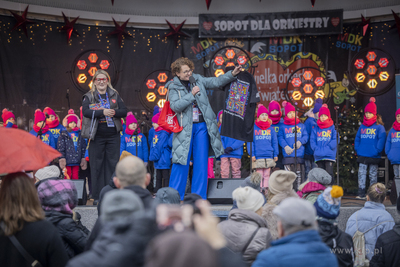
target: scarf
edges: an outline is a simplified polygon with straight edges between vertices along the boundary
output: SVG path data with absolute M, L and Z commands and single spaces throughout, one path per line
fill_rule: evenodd
M 317 121 L 317 125 L 322 129 L 328 128 L 328 127 L 332 126 L 334 122 L 333 121 L 331 118 L 329 118 L 323 122 L 319 120 L 321 119 L 318 119 Z
M 50 128 L 54 128 L 58 126 L 59 124 L 59 120 L 57 116 L 55 116 L 55 119 L 52 121 L 50 122 L 49 123 L 47 119 L 46 121 L 46 125 Z
M 163 130 L 170 134 L 171 133 L 173 132 L 171 131 L 170 131 L 161 127 L 160 125 L 156 130 L 155 128 L 155 132 L 159 132 L 159 131 Z
M 400 131 L 400 122 L 399 124 L 396 120 L 393 124 L 393 128 L 397 131 Z
M 278 114 L 273 115 L 269 113 L 269 119 L 273 120 L 272 121 L 272 124 L 276 124 L 280 122 L 281 116 L 282 115 L 280 111 Z
M 135 130 L 132 130 L 127 127 L 126 126 L 125 133 L 131 136 L 134 134 Z M 137 128 L 137 134 L 140 134 L 141 133 L 140 128 Z
M 266 122 L 264 122 L 258 119 L 256 119 L 255 123 L 260 129 L 264 130 L 268 129 L 271 125 L 271 123 L 268 119 Z
M 45 124 L 45 125 L 42 129 L 42 134 L 46 133 L 49 129 L 49 125 Z M 33 128 L 36 133 L 38 133 L 40 129 L 40 126 L 39 128 L 36 124 L 32 126 L 34 127 Z
M 101 96 L 99 92 L 98 91 L 98 95 L 100 102 L 101 107 L 105 109 L 110 109 L 110 103 L 107 91 L 106 92 L 106 99 L 101 98 Z M 115 125 L 112 117 L 105 116 L 107 122 L 107 126 L 111 126 L 115 127 Z
M 368 127 L 372 126 L 376 121 L 377 120 L 377 116 L 375 114 L 371 119 L 367 119 L 364 115 L 363 124 L 364 125 Z
M 284 119 L 284 124 L 287 125 L 294 125 L 295 123 L 295 118 L 288 118 L 286 115 Z M 296 124 L 299 124 L 300 122 L 299 118 L 296 118 Z

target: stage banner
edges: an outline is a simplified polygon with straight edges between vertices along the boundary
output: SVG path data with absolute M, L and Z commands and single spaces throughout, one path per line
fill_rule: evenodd
M 342 34 L 343 11 L 341 8 L 336 10 L 315 11 L 295 12 L 264 13 L 244 14 L 199 14 L 199 38 L 225 38 L 229 37 L 234 38 L 251 38 L 274 37 L 305 35 L 319 35 Z

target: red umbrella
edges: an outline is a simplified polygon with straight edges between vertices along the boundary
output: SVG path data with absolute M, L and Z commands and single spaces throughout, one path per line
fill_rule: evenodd
M 39 139 L 25 131 L 11 128 L 0 127 L 0 174 L 10 173 L 22 171 L 28 171 L 37 170 L 46 166 L 54 159 L 62 155 L 57 151 L 43 142 Z

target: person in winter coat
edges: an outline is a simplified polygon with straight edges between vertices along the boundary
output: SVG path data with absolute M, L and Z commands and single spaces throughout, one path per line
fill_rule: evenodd
M 273 212 L 274 208 L 281 203 L 284 199 L 289 198 L 299 198 L 295 191 L 293 189 L 293 184 L 296 178 L 296 174 L 289 171 L 279 170 L 273 172 L 270 177 L 269 182 L 269 186 L 267 194 L 268 199 L 267 204 L 263 206 L 262 216 L 267 222 L 268 228 L 274 240 L 278 238 L 278 231 L 277 224 L 278 218 Z
M 353 237 L 357 231 L 364 233 L 365 241 L 365 248 L 367 260 L 370 260 L 374 254 L 374 250 L 376 242 L 379 236 L 392 229 L 395 224 L 393 217 L 385 210 L 385 206 L 382 204 L 386 196 L 386 187 L 380 183 L 375 183 L 369 187 L 367 194 L 367 201 L 363 208 L 351 215 L 346 224 L 346 233 Z M 355 246 L 355 252 L 357 256 L 357 249 Z
M 0 221 L 4 223 L 0 227 L 0 260 L 1 266 L 33 266 L 32 262 L 28 262 L 11 241 L 10 237 L 14 236 L 31 257 L 39 262 L 44 267 L 64 267 L 68 260 L 68 256 L 61 238 L 56 228 L 53 224 L 45 220 L 43 211 L 41 207 L 36 189 L 31 178 L 21 172 L 9 174 L 3 177 L 0 189 Z
M 337 135 L 335 127 L 329 110 L 326 104 L 323 104 L 319 111 L 319 118 L 317 122 L 317 126 L 313 128 L 310 139 L 311 147 L 314 153 L 314 158 L 319 168 L 325 169 L 331 176 L 333 181 L 333 165 L 336 161 L 337 141 Z
M 51 166 L 47 166 L 36 171 L 35 175 L 34 173 L 35 182 L 35 186 L 36 188 L 44 181 L 48 179 L 53 179 L 55 180 L 60 179 L 60 174 L 61 174 L 60 170 L 57 166 L 53 165 L 49 165 Z
M 169 187 L 170 172 L 171 164 L 171 146 L 172 134 L 164 129 L 157 124 L 160 113 L 159 113 L 152 117 L 153 126 L 155 130 L 150 150 L 150 155 L 149 160 L 154 162 L 154 166 L 156 170 L 156 186 L 154 190 L 155 194 L 161 187 Z
M 396 119 L 392 127 L 388 133 L 386 141 L 385 150 L 386 155 L 387 153 L 388 158 L 393 166 L 394 173 L 395 179 L 400 179 L 400 108 L 395 112 Z
M 68 114 L 64 120 L 66 125 L 66 130 L 61 132 L 58 142 L 57 149 L 62 155 L 59 160 L 59 164 L 61 169 L 67 168 L 67 173 L 70 178 L 75 180 L 79 178 L 79 167 L 81 167 L 84 171 L 87 167 L 87 162 L 85 158 L 86 148 L 87 147 L 86 142 L 81 136 L 81 132 L 78 126 L 76 125 L 80 125 L 78 115 L 75 115 L 72 109 L 68 111 Z
M 10 111 L 8 111 L 5 107 L 2 112 L 3 126 L 7 128 L 18 128 L 15 119 L 15 115 Z
M 268 109 L 269 113 L 268 116 L 270 120 L 271 118 L 272 123 L 271 125 L 275 130 L 276 136 L 278 137 L 279 132 L 280 128 L 283 124 L 283 121 L 281 108 L 280 103 L 274 100 L 269 103 Z M 282 169 L 283 171 L 284 167 L 282 163 L 283 156 L 282 151 L 282 147 L 278 146 L 279 149 L 278 160 L 276 163 L 276 168 Z
M 304 114 L 304 115 L 308 117 L 304 123 L 305 126 L 308 134 L 309 134 L 309 138 L 308 141 L 305 146 L 305 152 L 304 156 L 305 164 L 305 177 L 308 178 L 308 174 L 310 170 L 318 166 L 315 162 L 313 149 L 311 147 L 311 143 L 310 141 L 313 130 L 317 125 L 317 121 L 319 117 L 318 113 L 323 104 L 323 100 L 321 98 L 317 98 L 315 101 L 314 107 Z
M 331 184 L 332 179 L 331 175 L 327 173 L 324 169 L 320 168 L 313 168 L 309 173 L 307 181 L 300 185 L 299 190 L 297 193 L 299 197 L 311 202 L 313 204 L 314 204 L 318 197 L 326 188 L 328 186 Z
M 337 218 L 340 212 L 341 197 L 343 196 L 343 188 L 339 186 L 334 185 L 324 190 L 323 194 L 319 195 L 317 200 L 314 204 L 317 214 L 318 230 L 323 242 L 331 249 L 331 253 L 335 254 L 339 263 L 339 267 L 352 267 L 354 263 L 353 261 L 354 255 L 352 236 L 339 229 L 337 225 Z
M 218 77 L 211 78 L 207 78 L 197 74 L 193 74 L 194 63 L 187 58 L 178 58 L 171 66 L 171 71 L 175 76 L 172 82 L 166 85 L 169 91 L 170 103 L 171 109 L 177 113 L 178 122 L 183 129 L 180 133 L 174 133 L 172 151 L 172 176 L 170 180 L 170 187 L 177 189 L 179 191 L 182 201 L 184 197 L 192 150 L 196 151 L 193 155 L 193 174 L 191 192 L 199 194 L 206 200 L 207 195 L 207 172 L 209 143 L 211 145 L 216 157 L 220 157 L 224 152 L 215 117 L 216 116 L 212 109 L 208 99 L 206 89 L 211 88 L 218 88 L 234 80 L 236 75 L 240 72 L 241 67 L 237 66 L 234 70 Z M 195 83 L 189 83 L 189 77 L 195 78 Z
M 242 254 L 244 261 L 250 266 L 257 256 L 259 252 L 269 247 L 272 238 L 265 219 L 261 217 L 262 211 L 262 207 L 264 204 L 264 197 L 259 191 L 249 187 L 239 187 L 232 192 L 232 197 L 236 202 L 239 208 L 230 211 L 228 219 L 222 222 L 218 225 L 227 242 L 227 247 L 233 251 Z
M 308 142 L 308 134 L 304 125 L 296 116 L 295 107 L 284 100 L 283 104 L 285 111 L 284 125 L 280 128 L 278 136 L 279 144 L 283 150 L 283 163 L 286 170 L 295 172 L 300 171 L 300 175 L 294 185 L 296 190 L 301 183 L 305 181 L 304 166 L 304 153 L 305 149 L 304 145 Z M 296 124 L 296 130 L 297 140 L 295 143 L 294 125 Z M 295 157 L 297 157 L 297 166 L 295 166 Z
M 338 261 L 335 255 L 331 254 L 329 247 L 323 242 L 317 231 L 316 212 L 312 204 L 306 200 L 293 198 L 289 198 L 282 201 L 273 211 L 278 220 L 278 227 L 279 239 L 275 241 L 271 242 L 271 247 L 261 252 L 251 267 L 276 267 L 280 266 L 301 267 L 338 267 Z
M 386 132 L 380 115 L 377 115 L 377 108 L 375 102 L 375 98 L 371 97 L 369 102 L 366 106 L 364 112 L 365 112 L 363 122 L 359 128 L 355 140 L 354 147 L 358 157 L 357 162 L 359 163 L 358 182 L 358 198 L 365 199 L 367 169 L 369 168 L 370 185 L 377 183 L 378 171 L 378 165 L 381 159 L 381 153 L 384 149 L 386 138 Z
M 243 153 L 243 141 L 238 140 L 225 136 L 221 136 L 221 140 L 223 145 L 224 150 L 224 154 L 220 156 L 221 160 L 221 178 L 229 178 L 230 168 L 232 169 L 232 178 L 241 178 L 241 160 Z M 217 120 L 220 122 L 217 124 L 222 125 L 223 115 L 223 109 L 218 113 Z M 219 132 L 221 132 L 221 126 L 219 126 Z
M 244 187 L 248 186 L 256 190 L 260 190 L 260 186 L 262 178 L 262 175 L 259 173 L 255 171 L 253 171 L 250 175 L 244 179 L 240 185 L 240 187 Z M 233 205 L 231 210 L 239 208 L 238 207 L 236 201 L 237 200 L 233 200 Z M 267 202 L 264 193 L 263 197 L 264 196 L 265 203 L 264 204 Z
M 396 266 L 400 266 L 400 253 L 398 253 L 399 248 L 400 244 L 400 222 L 397 222 L 393 228 L 393 229 L 386 232 L 379 236 L 376 243 L 374 251 L 378 252 L 372 258 L 370 262 L 370 267 L 375 267 Z M 400 197 L 397 200 L 397 213 L 400 214 Z
M 35 136 L 40 137 L 43 142 L 48 145 L 55 149 L 56 149 L 56 145 L 55 140 L 51 132 L 49 129 L 48 125 L 45 124 L 46 118 L 43 112 L 42 113 L 40 109 L 36 109 L 38 110 L 35 110 L 34 122 L 33 129 L 29 133 Z
M 138 128 L 137 120 L 136 119 L 132 112 L 128 112 L 126 119 L 126 124 L 127 126 L 124 133 L 121 137 L 120 148 L 120 156 L 124 150 L 140 158 L 144 161 L 146 166 L 148 161 L 149 153 L 147 144 L 147 140 L 144 134 L 141 133 L 140 128 Z
M 88 229 L 80 223 L 80 214 L 73 211 L 78 202 L 77 191 L 74 184 L 72 182 L 65 180 L 49 180 L 49 179 L 42 182 L 37 189 L 40 202 L 46 216 L 47 221 L 51 222 L 58 230 L 64 242 L 65 249 L 70 259 L 83 252 L 86 244 L 87 239 L 90 233 Z
M 56 148 L 57 148 L 58 143 L 58 139 L 61 134 L 61 132 L 66 130 L 66 128 L 64 125 L 60 124 L 58 115 L 56 114 L 54 110 L 48 107 L 46 107 L 43 111 L 46 117 L 46 124 L 49 128 L 49 131 L 52 133 L 55 140 Z
M 177 190 L 170 187 L 165 187 L 158 190 L 155 196 L 155 201 L 156 201 L 161 204 L 161 203 L 166 204 L 174 204 L 178 205 L 181 203 L 180 198 L 179 192 Z

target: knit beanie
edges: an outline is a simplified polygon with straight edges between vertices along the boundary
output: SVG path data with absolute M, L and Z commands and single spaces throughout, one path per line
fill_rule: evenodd
M 259 106 L 258 104 L 257 118 L 259 118 L 261 114 L 262 114 L 264 113 L 269 114 L 268 110 L 264 105 L 260 104 Z
M 75 114 L 73 109 L 69 109 L 68 111 L 68 115 L 63 119 L 63 126 L 67 128 L 70 122 L 75 122 L 77 125 L 78 128 L 80 124 L 80 118 Z
M 276 101 L 274 100 L 270 102 L 268 108 L 268 109 L 270 112 L 274 110 L 278 110 L 281 114 L 281 107 L 279 103 Z
M 294 182 L 296 178 L 296 174 L 294 172 L 282 170 L 277 170 L 279 171 L 274 171 L 271 175 L 269 179 L 269 190 L 275 195 L 282 192 L 287 191 L 289 191 L 293 189 L 293 182 Z
M 160 112 L 161 112 L 161 107 L 160 109 L 158 105 L 156 105 L 153 110 L 153 116 Z
M 135 117 L 132 112 L 128 112 L 126 119 L 126 123 L 127 127 L 131 124 L 133 123 L 137 123 L 137 119 Z
M 183 205 L 195 205 L 196 201 L 201 199 L 203 198 L 199 195 L 194 193 L 190 193 L 185 195 L 183 201 Z
M 315 101 L 314 107 L 313 109 L 313 113 L 316 113 L 320 112 L 320 108 L 321 108 L 323 104 L 323 100 L 321 98 L 317 98 Z
M 160 113 L 157 113 L 157 114 L 153 116 L 152 121 L 153 123 L 157 123 L 158 125 L 159 116 L 160 118 Z
M 323 104 L 321 108 L 320 107 L 318 116 L 320 117 L 321 115 L 325 115 L 329 117 L 327 118 L 331 118 L 330 110 L 329 109 L 327 105 L 328 104 Z
M 339 216 L 340 210 L 341 197 L 343 196 L 343 188 L 339 186 L 334 185 L 331 187 L 326 188 L 322 194 L 318 196 L 318 197 L 315 203 L 314 204 L 314 208 L 315 206 L 317 212 L 317 216 L 320 217 L 327 219 L 333 220 L 337 218 Z
M 35 174 L 35 177 L 40 180 L 42 180 L 50 178 L 59 178 L 60 174 L 60 170 L 57 166 L 53 165 L 49 166 L 47 166 L 43 168 L 38 170 Z
M 112 190 L 106 193 L 102 202 L 101 209 L 101 214 L 100 219 L 103 221 L 111 221 L 117 219 L 121 217 L 128 217 L 136 212 L 144 209 L 143 203 L 141 199 L 137 194 L 130 190 L 126 189 L 121 189 L 119 190 Z
M 4 123 L 6 123 L 7 120 L 11 118 L 14 118 L 15 121 L 15 115 L 10 111 L 9 111 L 5 108 L 4 110 L 3 108 L 2 114 L 2 118 Z
M 56 116 L 56 114 L 54 110 L 48 107 L 46 107 L 43 111 L 43 113 L 49 115 L 49 116 L 52 115 Z
M 316 182 L 323 185 L 328 185 L 331 183 L 332 179 L 331 175 L 321 168 L 314 168 L 308 172 L 308 181 L 311 182 Z
M 262 195 L 259 191 L 252 188 L 248 186 L 244 187 L 240 187 L 236 189 L 232 192 L 232 198 L 237 201 L 236 202 L 239 209 L 248 210 L 254 211 L 255 212 L 259 210 L 263 205 L 265 201 L 264 197 Z
M 46 117 L 44 113 L 39 109 L 37 109 L 35 110 L 34 121 L 34 125 L 35 125 L 40 122 L 42 121 L 46 121 Z
M 285 111 L 285 116 L 289 115 L 287 114 L 293 111 L 295 111 L 295 107 L 290 103 L 286 101 L 283 101 L 282 106 L 284 107 Z
M 377 110 L 376 103 L 375 105 L 376 100 L 373 96 L 372 98 L 371 96 L 370 101 L 366 106 L 364 112 L 364 113 L 369 112 L 375 115 L 377 114 Z
M 123 151 L 122 152 L 120 156 L 119 161 L 120 161 L 126 157 L 130 156 L 134 156 L 133 155 L 125 150 Z
M 395 116 L 396 116 L 400 114 L 400 108 L 396 111 Z
M 160 188 L 157 192 L 155 198 L 159 203 L 170 204 L 180 204 L 180 197 L 179 193 L 176 189 L 169 187 L 163 187 L 165 188 Z

